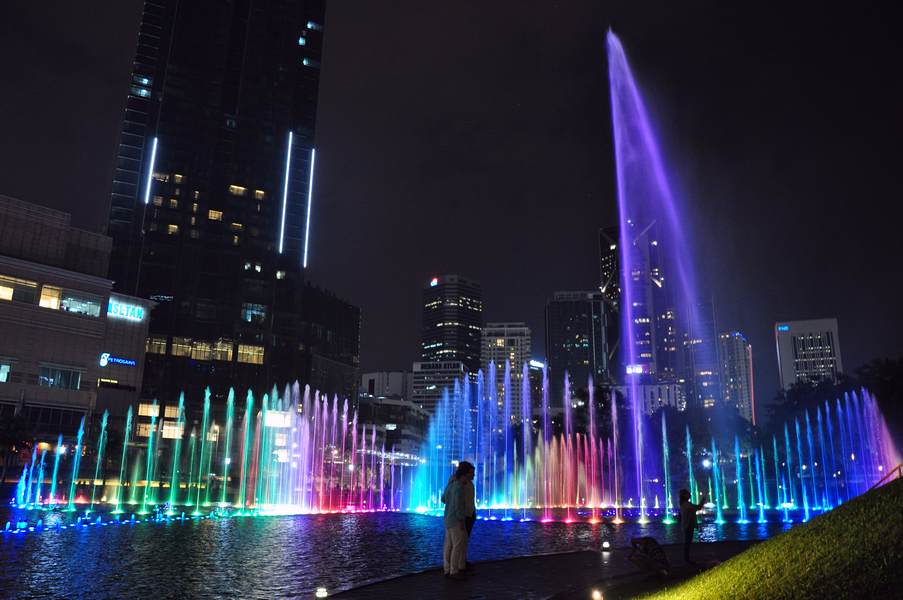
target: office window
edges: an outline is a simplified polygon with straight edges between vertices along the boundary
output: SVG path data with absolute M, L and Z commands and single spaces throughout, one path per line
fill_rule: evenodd
M 72 313 L 85 315 L 92 317 L 100 317 L 102 301 L 98 298 L 67 290 L 62 293 L 62 298 L 60 305 L 61 310 Z
M 162 437 L 166 439 L 179 439 L 183 437 L 185 424 L 171 421 L 163 421 L 162 426 Z
M 219 339 L 214 343 L 213 350 L 213 358 L 214 360 L 230 362 L 232 360 L 233 350 L 233 342 L 229 339 Z
M 151 403 L 139 403 L 138 416 L 159 417 L 159 405 Z
M 246 195 L 247 189 L 244 187 L 233 184 L 229 186 L 228 190 L 230 194 L 237 196 L 241 196 L 242 197 Z
M 39 377 L 39 386 L 75 390 L 79 390 L 81 372 L 75 370 L 53 367 L 41 367 Z
M 48 308 L 59 311 L 62 293 L 62 288 L 49 285 L 42 285 L 41 295 L 39 303 L 40 307 Z
M 137 423 L 136 434 L 139 437 L 149 437 L 153 433 L 153 429 L 150 423 Z
M 276 275 L 276 279 L 279 280 L 284 280 L 286 275 L 286 271 L 282 270 L 277 270 Z
M 183 175 L 179 174 L 173 174 L 173 179 L 174 183 L 178 184 L 182 183 L 184 178 Z
M 212 359 L 212 345 L 208 342 L 198 341 L 194 341 L 192 345 L 191 354 L 191 358 L 198 360 L 202 360 L 206 361 Z
M 191 338 L 177 337 L 173 336 L 171 354 L 173 356 L 179 356 L 186 357 L 191 355 Z
M 154 172 L 153 177 L 156 181 L 163 182 L 168 182 L 170 177 L 168 173 L 166 173 Z
M 208 210 L 208 219 L 216 221 L 222 221 L 223 214 L 222 211 L 216 210 Z
M 179 205 L 179 203 L 178 199 L 174 198 L 170 198 L 169 201 L 169 208 L 174 209 L 178 209 Z
M 130 90 L 133 95 L 144 98 L 148 98 L 152 95 L 148 89 L 138 86 L 132 85 L 134 86 L 130 86 Z
M 231 226 L 232 231 L 239 231 L 243 230 L 243 224 L 241 223 L 233 222 L 232 221 Z
M 162 354 L 166 354 L 167 341 L 166 337 L 156 336 L 152 336 L 146 339 L 146 353 Z
M 198 211 L 198 204 L 197 202 L 193 202 L 192 205 L 192 213 L 195 213 L 195 215 Z
M 267 309 L 265 305 L 252 303 L 243 303 L 241 316 L 243 321 L 260 325 L 265 322 Z
M 34 303 L 37 296 L 37 282 L 12 277 L 0 275 L 0 300 L 12 301 L 13 300 L 23 302 Z
M 152 202 L 154 206 L 161 207 L 163 204 L 163 197 L 156 194 L 153 198 Z
M 175 405 L 167 405 L 164 410 L 164 414 L 165 418 L 172 419 L 177 419 L 179 416 L 179 409 L 177 404 Z
M 265 192 L 262 190 L 255 190 L 254 195 L 255 195 L 255 199 L 260 200 L 264 199 L 265 197 Z
M 11 364 L 8 362 L 0 362 L 0 383 L 4 383 L 8 382 L 11 369 Z
M 238 362 L 252 364 L 263 364 L 264 360 L 264 350 L 263 346 L 239 344 L 238 347 Z
M 239 245 L 240 241 L 240 239 L 238 235 L 233 235 L 232 244 L 236 246 Z
M 178 234 L 179 230 L 179 226 L 175 224 L 168 224 L 167 227 L 167 231 L 168 235 L 174 235 Z

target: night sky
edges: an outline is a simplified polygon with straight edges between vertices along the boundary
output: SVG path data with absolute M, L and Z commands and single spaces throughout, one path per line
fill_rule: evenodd
M 409 369 L 419 350 L 420 289 L 433 274 L 458 273 L 483 282 L 486 320 L 526 321 L 534 330 L 534 355 L 542 357 L 544 303 L 554 290 L 592 289 L 598 281 L 598 227 L 616 223 L 612 150 L 604 35 L 610 25 L 620 35 L 653 114 L 695 247 L 704 294 L 714 298 L 720 330 L 740 329 L 753 343 L 758 401 L 772 397 L 778 385 L 772 324 L 777 320 L 837 316 L 844 364 L 848 371 L 875 357 L 903 355 L 900 211 L 903 155 L 903 52 L 892 28 L 900 21 L 890 8 L 853 3 L 834 13 L 823 3 L 744 4 L 717 2 L 480 1 L 454 2 L 331 0 L 327 17 L 318 124 L 318 156 L 309 277 L 363 308 L 361 369 Z M 0 8 L 0 193 L 72 212 L 75 225 L 100 230 L 105 226 L 114 151 L 140 14 L 139 0 L 108 0 L 91 7 L 82 3 L 6 0 Z

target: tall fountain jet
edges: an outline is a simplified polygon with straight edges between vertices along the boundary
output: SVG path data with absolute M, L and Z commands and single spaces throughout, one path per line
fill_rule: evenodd
M 657 476 L 646 471 L 659 468 L 661 457 L 650 456 L 643 423 L 643 404 L 639 387 L 643 381 L 653 381 L 667 375 L 661 365 L 656 365 L 656 339 L 648 332 L 655 331 L 657 314 L 650 302 L 658 290 L 666 290 L 678 313 L 690 329 L 694 330 L 696 301 L 692 264 L 677 206 L 648 113 L 619 38 L 610 30 L 607 36 L 608 58 L 619 216 L 622 297 L 620 302 L 622 325 L 621 343 L 624 350 L 624 374 L 630 412 L 633 453 L 635 458 L 630 493 L 635 495 L 644 513 L 647 499 L 662 492 L 661 488 L 649 489 Z M 655 250 L 657 264 L 653 265 L 650 255 Z

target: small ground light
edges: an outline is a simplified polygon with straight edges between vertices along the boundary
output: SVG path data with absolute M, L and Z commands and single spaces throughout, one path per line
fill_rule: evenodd
M 325 587 L 319 587 L 316 589 L 315 596 L 317 598 L 327 598 L 328 595 L 327 590 Z
M 609 540 L 608 542 L 607 540 L 602 542 L 602 546 L 603 550 L 609 550 L 611 546 Z
M 603 595 L 601 591 L 597 589 L 593 589 L 595 590 L 592 590 L 591 599 L 594 600 L 603 600 Z

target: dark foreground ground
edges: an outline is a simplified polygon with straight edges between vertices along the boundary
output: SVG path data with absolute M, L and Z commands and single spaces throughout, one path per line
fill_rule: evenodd
M 672 567 L 671 575 L 664 577 L 645 574 L 627 559 L 629 549 L 616 548 L 609 552 L 583 551 L 475 563 L 474 573 L 463 582 L 446 579 L 439 568 L 369 584 L 330 596 L 347 600 L 362 600 L 392 598 L 479 599 L 523 599 L 585 600 L 591 597 L 592 590 L 598 589 L 607 600 L 627 598 L 684 580 L 743 551 L 756 542 L 741 541 L 696 544 L 693 557 L 699 565 L 693 567 L 683 566 L 681 545 L 663 545 Z

